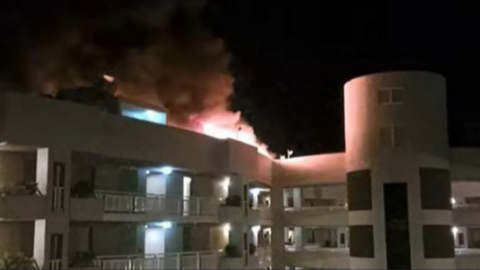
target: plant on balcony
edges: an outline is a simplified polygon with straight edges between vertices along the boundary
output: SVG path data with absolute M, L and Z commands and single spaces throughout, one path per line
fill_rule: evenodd
M 43 195 L 40 191 L 38 187 L 38 183 L 36 182 L 25 182 L 24 185 L 24 187 L 28 195 L 36 195 L 43 196 Z
M 95 253 L 91 252 L 80 252 L 76 254 L 76 255 L 71 262 L 70 261 L 69 267 L 74 268 L 86 268 L 95 267 L 96 255 Z
M 18 253 L 13 255 L 9 253 L 6 253 L 0 261 L 0 269 L 24 269 L 28 270 L 35 269 L 39 269 L 38 265 L 34 259 L 24 255 L 23 253 Z
M 237 195 L 229 195 L 225 200 L 225 206 L 240 207 L 242 206 L 242 200 L 241 196 Z
M 80 181 L 78 181 L 71 189 L 71 196 L 75 198 L 86 198 L 90 197 L 94 195 L 94 188 L 92 184 L 88 181 L 82 180 Z
M 237 258 L 242 256 L 242 254 L 240 250 L 237 246 L 230 244 L 228 244 L 224 249 L 225 255 L 226 257 L 231 258 Z

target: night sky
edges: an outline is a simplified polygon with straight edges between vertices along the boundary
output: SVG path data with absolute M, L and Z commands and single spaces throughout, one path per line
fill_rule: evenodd
M 229 50 L 236 56 L 233 66 L 236 77 L 236 95 L 233 100 L 235 107 L 241 109 L 260 137 L 276 152 L 285 152 L 289 148 L 294 149 L 296 155 L 344 151 L 342 86 L 350 78 L 364 74 L 381 71 L 405 69 L 419 69 L 439 72 L 447 78 L 448 90 L 451 146 L 472 145 L 474 141 L 468 141 L 464 138 L 463 125 L 479 121 L 477 99 L 478 85 L 474 80 L 479 77 L 478 56 L 478 7 L 445 0 L 448 5 L 437 1 L 432 7 L 418 2 L 409 6 L 408 1 L 384 1 L 380 3 L 364 1 L 307 1 L 211 0 L 205 13 L 205 23 L 217 35 L 225 39 Z

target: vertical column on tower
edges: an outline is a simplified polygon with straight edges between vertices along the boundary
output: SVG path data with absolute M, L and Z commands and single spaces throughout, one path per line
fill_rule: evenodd
M 282 170 L 281 163 L 275 163 L 274 161 L 272 171 L 271 198 L 272 224 L 271 247 L 272 253 L 272 265 L 272 269 L 285 269 L 286 264 L 285 259 L 285 228 L 283 216 L 284 214 L 284 191 L 279 180 L 282 178 Z
M 37 150 L 37 169 L 36 178 L 40 192 L 46 195 L 47 203 L 47 212 L 46 219 L 35 221 L 34 252 L 34 256 L 37 262 L 42 269 L 65 269 L 68 265 L 68 245 L 70 220 L 69 222 L 70 186 L 71 151 L 57 148 L 43 148 Z
M 369 75 L 356 78 L 345 84 L 345 124 L 346 160 L 350 234 L 350 263 L 352 269 L 455 269 L 453 238 L 451 231 L 452 221 L 448 150 L 445 79 L 439 75 L 427 72 L 413 71 L 409 72 L 389 72 Z

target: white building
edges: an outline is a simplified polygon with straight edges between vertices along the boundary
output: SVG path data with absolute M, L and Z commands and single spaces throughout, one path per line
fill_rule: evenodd
M 480 149 L 453 149 L 448 147 L 445 81 L 441 76 L 426 72 L 391 72 L 363 76 L 349 81 L 345 87 L 345 126 L 346 152 L 271 161 L 253 147 L 234 140 L 222 140 L 165 125 L 168 117 L 154 108 L 145 109 L 128 102 L 122 103 L 122 115 L 116 115 L 83 105 L 41 97 L 9 93 L 0 93 L 0 252 L 22 252 L 33 257 L 43 269 L 263 269 L 267 268 L 340 269 L 480 269 Z

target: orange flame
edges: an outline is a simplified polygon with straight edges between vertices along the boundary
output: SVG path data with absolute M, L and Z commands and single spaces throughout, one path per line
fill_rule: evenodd
M 231 139 L 239 141 L 252 146 L 256 147 L 259 153 L 269 157 L 272 155 L 269 153 L 265 144 L 259 143 L 256 137 L 253 132 L 245 131 L 241 128 L 234 130 L 226 128 L 222 128 L 210 123 L 204 123 L 202 127 L 202 133 L 209 136 L 219 139 Z M 247 127 L 251 129 L 248 125 Z

